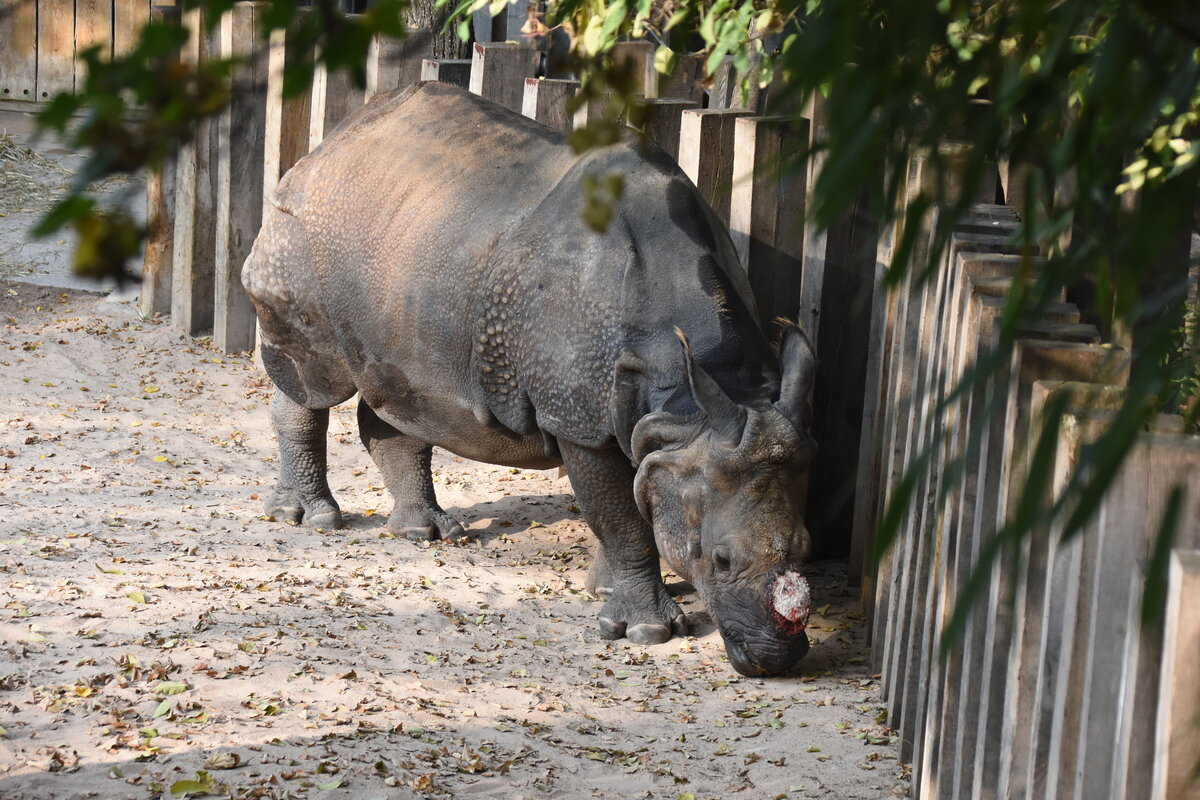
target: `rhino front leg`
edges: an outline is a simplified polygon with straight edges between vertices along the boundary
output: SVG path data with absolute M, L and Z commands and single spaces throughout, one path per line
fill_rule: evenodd
M 577 500 L 586 520 L 599 540 L 600 552 L 597 558 L 602 567 L 589 581 L 604 584 L 596 589 L 610 589 L 611 593 L 601 610 L 599 618 L 601 635 L 613 639 L 624 637 L 635 643 L 650 644 L 665 642 L 674 634 L 686 635 L 686 616 L 669 593 L 661 578 L 658 553 L 651 528 L 637 509 L 632 488 L 634 473 L 626 457 L 618 450 L 598 450 L 582 447 L 560 440 L 560 448 Z
M 297 523 L 302 521 L 309 527 L 328 530 L 342 527 L 340 510 L 328 486 L 326 474 L 326 439 L 329 415 L 328 409 L 309 409 L 295 402 L 277 388 L 271 401 L 271 421 L 276 434 L 280 453 L 280 465 L 277 487 L 266 502 L 266 514 Z
M 360 438 L 381 472 L 394 501 L 394 507 L 388 523 L 389 528 L 413 541 L 429 540 L 461 536 L 465 534 L 463 527 L 437 504 L 432 479 L 431 464 L 432 446 L 404 434 L 382 420 L 365 401 L 359 399 L 358 414 Z

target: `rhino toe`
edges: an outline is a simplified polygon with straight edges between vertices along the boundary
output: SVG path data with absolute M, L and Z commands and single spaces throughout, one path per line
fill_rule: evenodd
M 643 605 L 634 601 L 632 593 L 616 593 L 607 600 L 599 616 L 599 632 L 604 638 L 611 639 L 627 638 L 630 642 L 638 644 L 659 644 L 667 641 L 674 635 L 687 635 L 686 617 L 675 602 L 662 586 L 660 591 L 656 591 L 653 602 Z
M 465 535 L 465 530 L 459 522 L 441 510 L 423 509 L 406 511 L 397 509 L 393 511 L 388 523 L 389 529 L 398 535 L 415 542 L 457 538 Z

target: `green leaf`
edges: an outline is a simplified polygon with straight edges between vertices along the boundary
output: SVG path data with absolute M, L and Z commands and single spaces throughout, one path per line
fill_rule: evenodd
M 152 718 L 157 718 L 165 716 L 171 711 L 172 701 L 166 698 L 165 700 L 161 701 L 153 713 Z
M 164 695 L 173 695 L 181 693 L 188 689 L 188 684 L 181 682 L 167 681 L 159 684 L 154 690 L 157 694 Z
M 326 783 L 318 785 L 317 789 L 324 790 L 331 790 L 340 787 L 343 783 L 344 777 L 340 776 Z

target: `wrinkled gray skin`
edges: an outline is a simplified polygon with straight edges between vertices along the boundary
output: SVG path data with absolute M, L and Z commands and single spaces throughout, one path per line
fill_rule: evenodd
M 590 588 L 608 597 L 599 615 L 602 635 L 653 644 L 686 632 L 686 619 L 660 579 L 660 557 L 695 586 L 723 633 L 732 664 L 745 675 L 779 674 L 790 670 L 809 648 L 803 624 L 779 618 L 772 604 L 772 580 L 787 569 L 800 572 L 810 544 L 800 513 L 801 483 L 813 451 L 804 416 L 813 370 L 813 352 L 799 330 L 787 328 L 777 355 L 755 322 L 750 295 L 725 231 L 691 184 L 663 152 L 625 143 L 578 157 L 558 133 L 446 84 L 426 83 L 375 99 L 287 174 L 278 188 L 242 276 L 261 322 L 263 364 L 277 388 L 270 411 L 280 446 L 280 476 L 267 513 L 322 529 L 340 527 L 342 517 L 324 476 L 328 409 L 358 393 L 360 434 L 396 501 L 389 525 L 414 540 L 459 535 L 463 529 L 436 503 L 429 466 L 433 444 L 472 459 L 534 470 L 565 464 L 584 516 L 600 542 Z M 624 174 L 625 192 L 606 234 L 597 235 L 580 220 L 583 176 Z

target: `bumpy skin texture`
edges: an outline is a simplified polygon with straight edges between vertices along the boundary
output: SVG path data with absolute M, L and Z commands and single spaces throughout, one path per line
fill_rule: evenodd
M 686 536 L 654 530 L 634 498 L 633 428 L 650 414 L 686 419 L 702 418 L 675 330 L 688 334 L 693 362 L 737 403 L 768 410 L 781 389 L 777 356 L 759 329 L 727 234 L 687 178 L 662 151 L 628 142 L 578 157 L 558 133 L 444 83 L 426 83 L 376 98 L 284 176 L 242 275 L 263 329 L 263 362 L 277 389 L 272 415 L 281 446 L 280 485 L 267 510 L 310 524 L 336 524 L 340 518 L 323 478 L 325 410 L 359 392 L 362 439 L 381 470 L 396 502 L 390 525 L 414 539 L 462 531 L 437 505 L 429 472 L 430 444 L 478 460 L 533 469 L 565 464 L 587 521 L 600 540 L 605 581 L 612 592 L 601 613 L 602 634 L 655 643 L 683 630 L 682 616 L 658 576 L 660 554 L 685 575 L 691 568 Z M 622 173 L 625 192 L 607 232 L 597 236 L 581 220 L 582 177 Z M 789 537 L 806 537 L 802 524 L 788 517 Z

